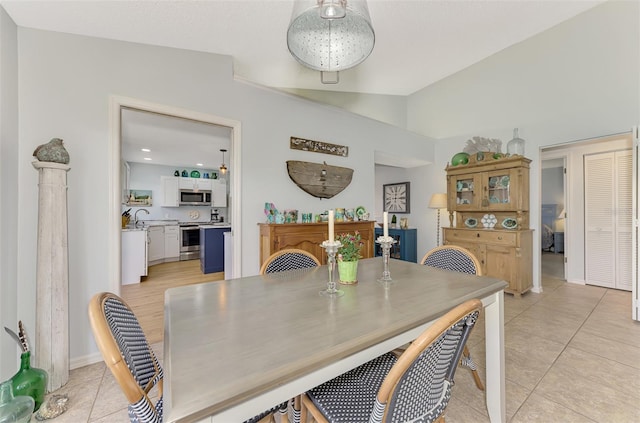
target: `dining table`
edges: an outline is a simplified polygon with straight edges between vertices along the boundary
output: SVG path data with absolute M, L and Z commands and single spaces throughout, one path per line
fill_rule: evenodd
M 319 295 L 327 286 L 329 275 L 327 266 L 244 277 L 172 288 L 166 291 L 164 307 L 164 422 L 241 422 L 383 354 L 412 341 L 444 313 L 469 299 L 479 298 L 484 306 L 486 361 L 486 405 L 491 422 L 505 422 L 504 289 L 508 284 L 499 279 L 449 271 L 395 259 L 388 261 L 392 282 L 379 282 L 383 269 L 383 257 L 359 260 L 357 284 L 337 286 L 345 293 L 340 297 Z

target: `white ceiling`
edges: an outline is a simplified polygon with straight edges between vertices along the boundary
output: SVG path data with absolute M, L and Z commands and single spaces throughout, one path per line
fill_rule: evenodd
M 6 1 L 0 0 L 1 4 L 17 25 L 24 27 L 222 54 L 233 56 L 235 77 L 275 88 L 310 89 L 400 95 L 408 95 L 469 66 L 503 49 L 545 30 L 598 4 L 603 1 L 537 0 L 533 1 L 515 0 L 368 0 L 369 10 L 376 36 L 376 44 L 370 57 L 358 67 L 340 73 L 340 83 L 336 85 L 321 85 L 319 73 L 300 66 L 287 51 L 286 33 L 295 0 L 257 0 L 160 1 L 144 0 L 112 1 L 77 0 L 73 1 Z M 168 165 L 189 169 L 200 161 L 205 169 L 217 168 L 222 160 L 221 148 L 229 149 L 230 131 L 226 128 L 134 111 L 123 111 L 123 157 L 128 161 Z M 152 149 L 150 153 L 140 152 L 143 147 Z M 227 152 L 226 165 L 230 162 Z
M 49 1 L 13 0 L 0 3 L 19 26 L 229 55 L 233 57 L 235 76 L 271 87 L 317 89 L 384 94 L 408 95 L 506 48 L 560 23 L 598 4 L 604 0 L 500 0 L 369 0 L 368 4 L 377 43 L 370 57 L 358 67 L 340 73 L 340 84 L 323 86 L 319 81 L 319 73 L 304 68 L 293 59 L 286 47 L 286 33 L 293 7 L 294 0 L 124 1 Z

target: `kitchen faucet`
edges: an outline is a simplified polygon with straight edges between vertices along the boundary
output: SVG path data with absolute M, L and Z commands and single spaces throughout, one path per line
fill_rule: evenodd
M 142 208 L 137 210 L 136 211 L 134 215 L 134 227 L 137 228 L 138 226 L 138 220 L 137 216 L 140 211 L 144 211 L 148 216 L 149 212 L 147 209 Z

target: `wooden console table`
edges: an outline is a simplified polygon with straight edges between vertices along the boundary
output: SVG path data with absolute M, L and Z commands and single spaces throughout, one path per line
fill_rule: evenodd
M 318 258 L 322 264 L 326 264 L 326 254 L 319 244 L 328 239 L 328 223 L 322 223 L 286 224 L 260 224 L 260 266 L 272 254 L 283 249 L 292 248 L 302 249 L 309 252 Z M 356 230 L 360 232 L 364 245 L 361 253 L 363 258 L 370 258 L 374 256 L 374 221 L 358 221 L 354 222 L 335 222 L 335 233 L 352 233 Z

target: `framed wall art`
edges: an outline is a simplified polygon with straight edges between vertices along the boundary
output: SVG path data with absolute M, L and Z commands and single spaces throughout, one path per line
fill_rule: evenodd
M 383 210 L 388 212 L 397 213 L 410 213 L 410 182 L 387 184 L 383 185 Z

